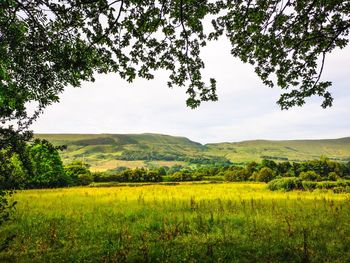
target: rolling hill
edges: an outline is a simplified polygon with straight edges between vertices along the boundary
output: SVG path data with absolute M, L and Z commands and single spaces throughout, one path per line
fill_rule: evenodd
M 236 162 L 258 161 L 264 158 L 278 160 L 301 161 L 305 160 L 316 159 L 323 155 L 341 161 L 350 161 L 350 137 L 338 139 L 310 140 L 286 140 L 282 141 L 262 140 L 255 140 L 238 142 L 212 143 L 204 145 L 190 140 L 188 138 L 157 134 L 145 133 L 147 134 L 36 134 L 36 138 L 47 139 L 55 145 L 67 145 L 67 150 L 61 153 L 62 158 L 65 163 L 78 159 L 83 160 L 91 165 L 93 170 L 101 170 L 112 169 L 119 166 L 136 167 L 155 165 L 155 166 L 164 165 L 171 166 L 177 164 L 185 165 L 189 163 L 198 163 L 213 160 L 213 162 L 220 162 L 226 159 Z
M 300 161 L 316 159 L 323 155 L 327 156 L 327 157 L 341 161 L 350 161 L 350 137 L 346 137 L 348 138 L 316 140 L 285 140 L 281 141 L 263 140 L 258 140 L 246 141 L 231 143 L 223 143 L 207 144 L 207 152 L 214 155 L 225 155 L 229 160 L 244 161 L 242 162 L 258 160 L 263 158 L 279 160 Z

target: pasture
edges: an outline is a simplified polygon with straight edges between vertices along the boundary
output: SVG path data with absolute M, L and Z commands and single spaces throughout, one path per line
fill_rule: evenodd
M 18 191 L 13 197 L 18 203 L 11 222 L 1 228 L 0 237 L 12 237 L 6 249 L 0 253 L 0 262 L 350 262 L 350 194 L 338 194 L 328 191 L 300 192 L 270 192 L 264 183 L 182 183 L 177 185 L 157 185 L 106 187 L 93 188 L 85 187 Z

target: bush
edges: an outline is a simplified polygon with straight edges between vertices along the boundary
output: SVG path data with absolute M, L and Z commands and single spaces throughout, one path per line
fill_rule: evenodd
M 254 172 L 253 173 L 249 178 L 250 181 L 258 181 L 259 172 L 256 171 Z
M 203 177 L 201 176 L 196 176 L 187 171 L 177 171 L 179 172 L 175 172 L 171 177 L 171 181 L 179 182 L 182 181 L 195 181 L 202 180 Z
M 284 177 L 286 178 L 277 179 L 273 180 L 268 183 L 268 189 L 273 190 L 271 191 L 280 190 L 289 191 L 297 189 L 301 189 L 303 188 L 301 179 L 296 177 Z
M 273 170 L 272 169 L 267 167 L 263 167 L 259 172 L 257 177 L 257 181 L 264 182 L 268 182 L 274 179 L 275 178 L 275 174 Z
M 88 185 L 93 182 L 93 176 L 89 173 L 85 173 L 87 174 L 79 174 L 78 177 L 77 183 L 78 185 L 82 185 L 83 186 Z
M 69 177 L 71 181 L 70 185 L 87 185 L 91 183 L 94 179 L 89 169 L 89 165 L 80 161 L 73 161 L 73 162 L 69 164 L 64 167 L 66 173 Z
M 308 190 L 312 191 L 312 190 L 316 189 L 317 183 L 313 181 L 302 181 L 302 186 L 304 190 Z
M 348 186 L 346 187 L 334 187 L 333 190 L 334 193 L 350 193 L 350 187 Z
M 246 169 L 240 168 L 242 169 L 229 170 L 224 173 L 224 177 L 226 181 L 236 182 L 245 181 L 247 180 L 249 175 Z
M 317 188 L 320 189 L 332 189 L 338 187 L 345 187 L 350 186 L 350 181 L 348 180 L 340 180 L 336 181 L 326 181 L 318 182 L 317 184 Z
M 301 172 L 299 176 L 303 181 L 319 181 L 321 180 L 321 176 L 319 175 L 314 171 L 307 171 L 305 172 Z
M 328 180 L 332 181 L 336 181 L 341 178 L 340 177 L 340 176 L 335 172 L 330 172 L 328 175 Z
M 329 181 L 321 181 L 323 182 L 318 182 L 316 188 L 319 189 L 332 189 L 338 186 L 343 186 L 337 183 L 339 182 Z

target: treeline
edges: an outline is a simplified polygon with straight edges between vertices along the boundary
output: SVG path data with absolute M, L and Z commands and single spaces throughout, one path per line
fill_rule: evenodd
M 34 142 L 26 146 L 25 150 L 18 154 L 14 154 L 4 149 L 0 151 L 0 189 L 18 189 L 41 188 L 52 188 L 79 185 L 87 185 L 93 181 L 93 177 L 86 164 L 82 164 L 81 162 L 76 162 L 64 167 L 58 151 L 63 149 L 60 147 L 56 147 L 47 141 L 36 139 Z
M 149 170 L 144 168 L 140 168 L 130 169 L 125 167 L 121 167 L 116 170 L 106 171 L 108 172 L 99 172 L 93 173 L 93 181 L 96 182 L 162 182 L 162 176 L 166 174 L 165 169 Z
M 316 189 L 323 189 L 332 190 L 336 193 L 350 192 L 350 180 L 339 179 L 335 181 L 328 181 L 330 180 L 322 181 L 313 181 L 308 179 L 306 180 L 302 178 L 296 177 L 287 177 L 275 179 L 269 182 L 268 187 L 271 191 L 280 190 L 288 191 L 295 190 L 305 190 L 312 191 Z
M 212 156 L 185 156 L 181 153 L 171 152 L 162 153 L 154 151 L 137 151 L 125 150 L 121 155 L 117 157 L 120 160 L 124 160 L 131 161 L 135 160 L 156 161 L 162 160 L 165 161 L 182 161 L 187 162 L 191 164 L 214 165 L 222 165 L 226 166 L 228 165 L 232 165 L 231 161 L 224 157 Z
M 91 173 L 88 165 L 80 161 L 76 161 L 64 166 L 60 158 L 58 151 L 63 149 L 59 147 L 55 147 L 47 141 L 38 139 L 29 144 L 21 155 L 11 154 L 5 150 L 0 150 L 0 189 L 50 188 L 83 185 L 88 185 L 93 182 L 142 182 L 181 181 L 196 181 L 206 179 L 217 179 L 234 182 L 249 181 L 270 182 L 269 187 L 272 190 L 282 189 L 286 190 L 301 189 L 309 190 L 316 189 L 331 189 L 339 187 L 345 188 L 350 186 L 346 184 L 350 177 L 350 163 L 339 162 L 323 157 L 318 160 L 299 162 L 276 162 L 272 160 L 264 159 L 261 163 L 253 162 L 233 165 L 224 158 L 197 157 L 191 160 L 190 166 L 175 165 L 171 167 L 154 167 L 149 169 L 141 168 L 131 169 L 122 167 L 104 172 Z
M 179 165 L 175 165 L 171 167 L 164 166 L 157 168 L 150 169 L 142 168 L 138 168 L 132 169 L 124 167 L 119 167 L 116 169 L 103 172 L 99 172 L 93 173 L 94 182 L 155 182 L 170 181 L 174 182 L 183 181 L 198 181 L 203 179 L 205 175 L 208 175 L 210 170 L 213 170 L 213 168 L 203 169 L 192 169 Z
M 350 179 L 350 162 L 344 163 L 334 161 L 322 156 L 319 160 L 315 160 L 300 162 L 276 162 L 272 160 L 264 159 L 261 163 L 251 162 L 243 166 L 230 166 L 224 173 L 224 175 L 228 181 L 245 181 L 250 180 L 268 182 L 274 179 L 282 177 L 299 177 L 304 179 L 302 180 L 327 180 L 334 181 L 340 179 Z
M 304 190 L 327 189 L 331 189 L 338 193 L 345 192 L 350 192 L 350 162 L 344 163 L 334 161 L 322 156 L 319 160 L 306 161 L 298 163 L 283 162 L 277 163 L 272 160 L 264 160 L 260 163 L 251 162 L 244 166 L 238 167 L 230 167 L 223 173 L 227 181 L 254 181 L 267 182 L 270 190 L 283 190 L 287 191 L 294 190 Z

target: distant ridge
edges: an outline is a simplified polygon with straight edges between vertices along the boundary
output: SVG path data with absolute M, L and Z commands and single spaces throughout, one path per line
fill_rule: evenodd
M 313 159 L 317 159 L 323 155 L 341 161 L 350 161 L 350 137 L 346 137 L 335 139 L 261 140 L 249 140 L 237 142 L 232 142 L 210 143 L 203 145 L 184 137 L 150 133 L 145 133 L 141 134 L 35 134 L 35 137 L 49 140 L 56 145 L 67 145 L 69 149 L 61 154 L 64 161 L 69 162 L 75 159 L 82 158 L 98 170 L 109 169 L 120 165 L 128 166 L 163 165 L 186 164 L 182 161 L 187 158 L 211 158 L 218 157 L 226 158 L 234 162 L 259 161 L 264 158 L 279 160 L 300 161 Z

